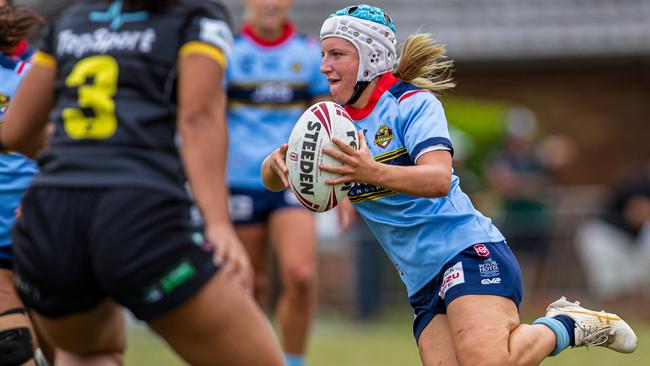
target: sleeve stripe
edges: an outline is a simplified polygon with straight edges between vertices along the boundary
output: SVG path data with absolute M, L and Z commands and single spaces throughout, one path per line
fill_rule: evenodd
M 191 54 L 200 54 L 208 57 L 214 60 L 224 69 L 226 68 L 227 62 L 226 58 L 223 52 L 218 48 L 212 45 L 202 42 L 196 41 L 192 41 L 187 43 L 182 46 L 179 52 L 179 58 L 182 58 Z
M 444 137 L 434 137 L 425 140 L 417 144 L 413 150 L 411 154 L 412 162 L 415 164 L 416 159 L 425 148 L 435 145 L 440 144 L 448 146 L 453 157 L 454 152 L 452 144 L 450 140 Z
M 57 64 L 56 60 L 53 56 L 41 51 L 37 51 L 34 55 L 32 59 L 32 63 L 35 65 L 51 68 L 55 68 Z
M 423 92 L 430 92 L 427 90 L 412 90 L 414 91 L 409 91 L 405 93 L 398 99 L 398 103 L 400 103 L 406 99 L 418 93 Z

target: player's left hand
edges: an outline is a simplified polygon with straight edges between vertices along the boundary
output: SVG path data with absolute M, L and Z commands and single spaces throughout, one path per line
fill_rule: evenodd
M 372 184 L 377 175 L 377 163 L 372 157 L 364 136 L 363 131 L 358 131 L 358 137 L 360 148 L 356 150 L 343 141 L 337 138 L 332 138 L 332 141 L 340 150 L 323 147 L 323 152 L 341 162 L 342 165 L 336 166 L 321 164 L 320 167 L 323 171 L 340 174 L 340 177 L 330 179 L 325 181 L 326 184 L 333 185 L 352 182 L 359 183 L 368 183 Z

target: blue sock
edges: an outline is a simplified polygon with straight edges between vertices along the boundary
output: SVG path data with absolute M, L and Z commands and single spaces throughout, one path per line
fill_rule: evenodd
M 300 355 L 285 353 L 284 356 L 285 361 L 287 366 L 305 366 L 305 357 L 302 355 Z
M 564 315 L 557 315 L 559 316 L 554 316 L 553 318 L 561 322 L 565 327 L 566 328 L 569 335 L 569 345 L 571 346 L 575 346 L 575 332 L 574 330 L 575 326 L 575 322 L 571 317 Z
M 547 317 L 542 317 L 536 320 L 535 320 L 533 324 L 542 324 L 546 326 L 552 330 L 555 334 L 556 338 L 556 347 L 550 355 L 553 356 L 558 354 L 565 349 L 570 346 L 570 336 L 568 331 L 564 324 L 559 320 L 555 318 Z

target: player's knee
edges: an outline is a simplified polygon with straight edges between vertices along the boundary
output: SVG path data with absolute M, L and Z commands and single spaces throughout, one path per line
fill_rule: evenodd
M 14 366 L 21 365 L 32 359 L 34 355 L 32 339 L 29 328 L 25 327 L 20 327 L 3 330 L 0 330 L 0 356 L 0 366 Z
M 303 264 L 291 266 L 286 269 L 284 277 L 285 285 L 289 291 L 295 291 L 301 293 L 307 293 L 313 291 L 315 286 L 315 270 L 310 266 Z

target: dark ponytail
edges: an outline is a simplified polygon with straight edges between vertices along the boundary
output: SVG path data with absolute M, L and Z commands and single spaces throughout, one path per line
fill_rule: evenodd
M 0 52 L 7 54 L 12 54 L 19 43 L 25 38 L 39 25 L 43 22 L 43 18 L 27 7 L 23 6 L 14 6 L 11 1 L 6 1 L 6 5 L 0 6 Z

